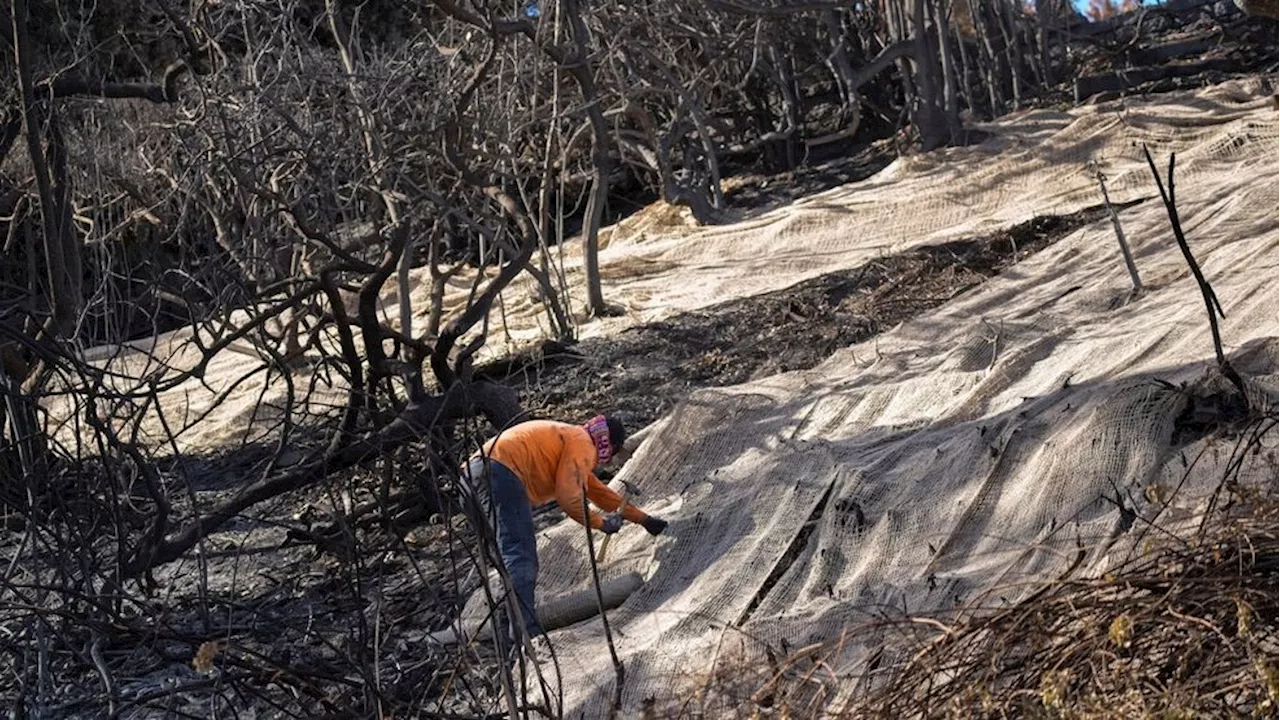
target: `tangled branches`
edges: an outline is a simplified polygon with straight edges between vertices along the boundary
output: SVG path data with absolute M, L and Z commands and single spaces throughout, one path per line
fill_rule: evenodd
M 1168 544 L 1093 580 L 1065 580 L 1011 609 L 952 627 L 922 649 L 887 686 L 859 705 L 858 712 L 880 717 L 1014 717 L 1046 714 L 1053 717 L 1226 716 L 1267 715 L 1276 705 L 1277 607 L 1274 587 L 1278 573 L 1277 518 L 1274 501 L 1246 516 L 1223 522 L 1192 545 Z

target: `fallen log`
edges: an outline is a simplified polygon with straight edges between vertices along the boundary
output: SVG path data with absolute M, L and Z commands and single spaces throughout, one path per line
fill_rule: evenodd
M 540 603 L 537 609 L 538 622 L 545 632 L 573 625 L 596 616 L 599 612 L 595 588 L 589 587 L 582 590 L 550 598 Z M 439 644 L 446 645 L 492 639 L 493 622 L 489 622 L 490 613 L 483 589 L 477 589 L 470 597 L 458 619 L 452 626 L 428 635 L 429 640 Z M 643 578 L 637 573 L 633 572 L 601 581 L 600 589 L 606 611 L 618 607 L 632 594 L 643 585 Z

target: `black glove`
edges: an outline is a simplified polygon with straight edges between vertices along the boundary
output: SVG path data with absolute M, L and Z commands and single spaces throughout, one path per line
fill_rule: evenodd
M 621 528 L 623 524 L 623 519 L 619 513 L 610 513 L 603 516 L 600 529 L 603 532 L 610 535 L 618 532 Z
M 651 535 L 656 536 L 662 533 L 668 525 L 667 521 L 654 516 L 649 516 L 642 523 L 644 528 Z

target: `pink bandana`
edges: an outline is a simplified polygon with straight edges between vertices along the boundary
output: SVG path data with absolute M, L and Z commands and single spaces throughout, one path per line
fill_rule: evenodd
M 605 465 L 611 460 L 613 453 L 606 417 L 602 415 L 597 415 L 585 424 L 585 428 L 589 434 L 596 449 L 598 465 Z

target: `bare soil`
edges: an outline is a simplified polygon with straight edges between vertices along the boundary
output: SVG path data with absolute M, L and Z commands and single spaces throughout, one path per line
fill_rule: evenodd
M 1069 216 L 1036 218 L 1003 232 L 883 257 L 855 269 L 828 274 L 776 292 L 728 302 L 629 329 L 614 337 L 586 340 L 571 346 L 549 341 L 518 355 L 480 368 L 478 373 L 519 387 L 524 405 L 534 416 L 577 421 L 604 410 L 619 415 L 629 427 L 637 429 L 656 420 L 695 389 L 737 384 L 769 375 L 814 367 L 838 349 L 859 342 L 951 300 L 1083 226 L 1106 217 L 1105 208 L 1091 208 Z

